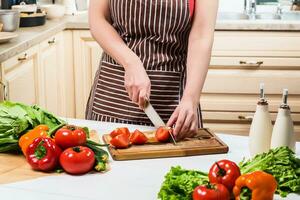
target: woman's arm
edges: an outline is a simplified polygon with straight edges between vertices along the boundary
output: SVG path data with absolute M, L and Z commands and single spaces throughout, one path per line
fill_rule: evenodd
M 176 122 L 174 133 L 179 139 L 190 136 L 196 132 L 198 126 L 197 121 L 197 109 L 201 93 L 206 77 L 210 60 L 213 41 L 216 18 L 218 6 L 218 0 L 195 0 L 195 9 L 192 27 L 189 37 L 187 63 L 187 80 L 185 90 L 181 101 L 168 122 L 168 126 L 172 126 Z
M 90 0 L 89 13 L 89 20 L 90 30 L 92 34 L 95 39 L 104 50 L 107 53 L 114 59 L 124 67 L 125 71 L 125 87 L 128 93 L 131 100 L 136 103 L 141 107 L 143 107 L 145 98 L 150 97 L 150 80 L 145 70 L 141 61 L 137 55 L 127 46 L 114 28 L 111 24 L 111 21 L 109 9 L 109 0 Z

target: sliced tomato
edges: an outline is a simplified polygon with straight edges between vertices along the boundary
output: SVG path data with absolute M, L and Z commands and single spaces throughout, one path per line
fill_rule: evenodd
M 120 127 L 122 128 L 117 128 L 110 133 L 110 136 L 113 138 L 119 135 L 124 134 L 126 134 L 129 138 L 130 136 L 130 132 L 128 128 L 126 127 Z
M 165 142 L 169 141 L 170 137 L 170 132 L 171 134 L 172 129 L 168 127 L 162 127 L 164 126 L 160 127 L 156 130 L 155 136 L 156 138 L 159 142 Z
M 125 133 L 124 134 L 120 134 L 114 137 L 110 140 L 110 144 L 116 148 L 120 148 L 118 149 L 124 148 L 128 148 L 130 143 L 129 139 L 129 135 Z
M 131 136 L 130 138 L 130 142 L 133 144 L 137 145 L 141 145 L 145 144 L 148 140 L 147 136 L 145 134 L 138 130 L 135 130 Z

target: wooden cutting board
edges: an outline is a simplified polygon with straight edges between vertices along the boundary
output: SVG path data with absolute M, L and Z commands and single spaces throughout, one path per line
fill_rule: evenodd
M 199 129 L 197 135 L 193 138 L 189 138 L 182 141 L 177 142 L 177 146 L 172 143 L 160 143 L 151 141 L 151 142 L 144 145 L 133 145 L 126 149 L 116 149 L 110 145 L 109 150 L 111 155 L 114 160 L 128 160 L 143 159 L 156 158 L 173 157 L 188 156 L 199 155 L 212 154 L 227 153 L 229 149 L 227 145 L 212 132 L 208 129 Z M 105 143 L 109 144 L 111 138 L 108 134 L 103 135 L 103 139 Z M 144 132 L 149 139 L 153 140 L 155 132 Z

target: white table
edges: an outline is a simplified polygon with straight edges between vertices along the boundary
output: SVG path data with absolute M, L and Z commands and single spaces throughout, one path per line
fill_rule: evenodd
M 229 147 L 229 153 L 225 154 L 185 157 L 157 159 L 140 160 L 134 161 L 116 161 L 110 160 L 111 170 L 105 174 L 98 173 L 81 176 L 75 176 L 65 175 L 44 177 L 28 181 L 25 181 L 9 184 L 0 185 L 0 200 L 13 200 L 17 199 L 28 200 L 87 200 L 153 200 L 157 199 L 157 194 L 164 179 L 164 175 L 168 172 L 171 166 L 181 165 L 183 167 L 189 169 L 197 169 L 207 171 L 214 162 L 221 159 L 229 159 L 236 162 L 241 161 L 244 157 L 249 155 L 248 150 L 248 137 L 217 134 Z M 121 126 L 120 124 L 106 123 L 91 121 L 68 119 L 68 123 L 82 126 L 86 126 L 92 129 L 97 130 L 100 135 Z M 132 130 L 138 128 L 141 130 L 149 130 L 149 127 L 139 126 L 128 126 Z M 291 194 L 286 199 L 293 200 L 300 199 L 300 195 Z M 298 141 L 297 146 L 297 155 L 300 155 L 300 144 Z M 276 199 L 280 199 L 278 196 Z

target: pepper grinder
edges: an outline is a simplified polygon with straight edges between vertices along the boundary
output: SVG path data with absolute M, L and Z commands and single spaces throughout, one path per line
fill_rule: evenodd
M 263 82 L 260 85 L 260 99 L 257 104 L 256 111 L 253 118 L 250 129 L 249 136 L 249 145 L 250 155 L 253 157 L 258 154 L 269 151 L 270 147 L 272 132 L 272 124 L 268 106 L 268 103 L 265 97 L 264 86 Z
M 278 110 L 278 113 L 274 127 L 272 135 L 271 146 L 271 148 L 274 148 L 282 146 L 288 146 L 291 150 L 295 151 L 295 144 L 296 146 L 295 138 L 293 122 L 291 116 L 291 111 L 289 105 L 287 104 L 288 94 L 288 89 L 284 89 L 283 92 L 283 101 Z

